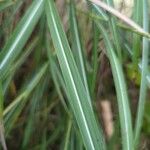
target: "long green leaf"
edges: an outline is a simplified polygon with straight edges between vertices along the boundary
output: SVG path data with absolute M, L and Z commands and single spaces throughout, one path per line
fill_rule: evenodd
M 148 73 L 148 65 L 149 49 L 149 40 L 147 38 L 143 37 L 143 44 L 142 61 L 142 65 L 141 70 L 142 68 L 141 75 L 142 73 L 141 78 L 141 85 L 140 90 L 139 101 L 137 115 L 135 127 L 135 142 L 134 140 L 135 148 L 136 148 L 139 142 L 140 133 L 143 120 L 144 110 L 146 96 L 147 88 L 147 81 L 146 77 Z M 143 0 L 143 27 L 148 33 L 149 29 L 148 10 L 148 2 L 147 0 Z
M 123 147 L 124 150 L 132 150 L 133 148 L 133 136 L 131 116 L 131 112 L 130 111 L 128 98 L 126 85 L 125 83 L 125 79 L 123 73 L 123 72 L 119 59 L 117 58 L 112 46 L 111 42 L 110 41 L 106 31 L 104 27 L 99 23 L 97 23 L 98 26 L 101 32 L 102 33 L 105 40 L 105 44 L 107 49 L 107 51 L 111 66 L 114 80 L 116 90 L 117 94 L 118 105 L 119 109 L 120 123 L 121 127 L 121 131 Z
M 44 4 L 44 0 L 35 0 L 30 7 L 18 25 L 15 30 L 6 44 L 4 48 L 0 54 L 0 78 L 1 78 L 6 74 L 10 67 L 13 62 L 21 51 L 27 41 L 33 30 L 42 13 Z
M 87 93 L 85 88 L 78 70 L 75 62 L 67 40 L 61 24 L 60 19 L 53 0 L 47 0 L 46 7 L 46 12 L 47 16 L 48 24 L 56 52 L 62 72 L 65 80 L 66 88 L 68 92 L 70 99 L 68 99 L 75 116 L 83 139 L 86 149 L 91 150 L 97 150 L 101 149 L 101 150 L 105 149 L 105 144 L 102 133 L 100 131 L 98 127 L 90 101 L 90 97 L 88 97 Z
M 73 51 L 74 49 L 75 55 L 76 63 L 82 78 L 83 78 L 83 80 L 87 93 L 89 96 L 90 97 L 88 85 L 87 81 L 87 77 L 85 69 L 85 63 L 83 59 L 84 59 L 83 53 L 83 49 L 80 39 L 79 31 L 76 17 L 74 4 L 73 0 L 72 0 L 70 4 L 70 25 L 72 41 Z

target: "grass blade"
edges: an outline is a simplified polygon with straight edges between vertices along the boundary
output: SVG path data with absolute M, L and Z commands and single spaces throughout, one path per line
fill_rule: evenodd
M 136 149 L 138 142 L 139 144 L 139 140 L 141 128 L 143 120 L 144 110 L 146 96 L 147 88 L 147 81 L 146 77 L 148 73 L 148 66 L 149 50 L 149 40 L 147 38 L 143 37 L 143 48 L 142 57 L 141 78 L 141 84 L 140 89 L 139 102 L 138 106 L 137 115 L 135 126 L 135 142 L 134 140 L 135 147 Z M 148 10 L 148 2 L 149 1 L 145 0 L 143 2 L 143 27 L 147 33 L 149 29 Z
M 21 51 L 25 44 L 32 32 L 34 27 L 36 24 L 43 10 L 44 2 L 44 0 L 35 0 L 30 7 L 18 25 L 13 33 L 5 46 L 0 54 L 0 78 L 1 78 L 6 74 L 9 69 L 9 68 L 18 55 Z
M 48 24 L 56 52 L 59 62 L 62 71 L 66 86 L 67 91 L 70 96 L 69 102 L 73 111 L 83 139 L 86 149 L 91 150 L 97 150 L 101 149 L 101 150 L 105 149 L 105 143 L 103 137 L 103 136 L 98 127 L 90 101 L 90 97 L 88 97 L 87 93 L 85 88 L 78 70 L 75 62 L 67 40 L 61 24 L 60 19 L 53 0 L 47 0 L 46 7 L 46 11 Z

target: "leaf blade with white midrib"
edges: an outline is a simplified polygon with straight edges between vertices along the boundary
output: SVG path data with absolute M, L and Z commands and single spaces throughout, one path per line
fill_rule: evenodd
M 121 65 L 114 51 L 110 41 L 109 40 L 107 33 L 103 26 L 99 23 L 97 23 L 98 26 L 100 30 L 104 37 L 106 46 L 107 47 L 107 51 L 111 66 L 114 80 L 117 96 L 119 111 L 120 120 L 121 130 L 122 139 L 123 145 L 123 149 L 126 150 L 132 150 L 133 146 L 133 135 L 131 118 L 131 114 L 129 106 L 129 104 L 125 82 Z
M 92 150 L 105 149 L 105 144 L 103 140 L 102 136 L 98 128 L 97 123 L 95 119 L 94 113 L 91 106 L 90 105 L 90 101 L 83 83 L 74 60 L 64 32 L 61 25 L 60 20 L 53 1 L 49 1 L 47 0 L 46 11 L 47 16 L 48 24 L 56 52 L 59 62 L 65 81 L 67 91 L 71 98 L 70 100 L 69 98 L 69 102 L 76 118 L 84 143 L 87 149 Z
M 44 5 L 44 0 L 35 0 L 30 7 L 20 22 L 11 36 L 8 40 L 8 41 L 4 47 L 1 53 L 0 54 L 0 78 L 3 78 L 6 74 L 9 69 L 9 68 L 13 62 L 19 54 L 27 41 L 33 30 L 43 11 Z

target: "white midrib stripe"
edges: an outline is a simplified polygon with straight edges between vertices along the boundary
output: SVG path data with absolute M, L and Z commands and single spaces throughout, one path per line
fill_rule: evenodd
M 121 100 L 123 108 L 123 111 L 125 123 L 125 132 L 126 130 L 125 134 L 126 132 L 125 137 L 127 133 L 127 149 L 130 150 L 130 144 L 128 132 L 128 127 L 127 123 L 128 121 L 128 117 L 126 116 L 125 109 L 125 104 L 126 106 L 124 96 L 122 92 L 121 93 L 122 100 Z M 120 86 L 121 91 L 123 91 L 122 86 L 120 84 L 122 82 L 120 77 L 119 74 L 118 68 L 116 66 L 117 66 L 117 62 L 115 60 L 114 55 L 112 55 L 113 57 L 114 62 L 116 70 L 119 82 L 119 88 Z
M 81 113 L 85 126 L 86 129 L 88 134 L 91 145 L 93 150 L 95 150 L 92 140 L 89 130 L 87 124 L 83 111 L 81 105 L 78 95 L 74 81 L 71 74 L 71 69 L 70 71 L 69 65 L 67 61 L 67 59 L 65 55 L 64 51 L 62 51 L 64 59 L 65 59 L 66 66 L 68 70 L 71 81 L 74 89 L 75 94 L 77 98 L 77 102 L 78 102 Z M 62 43 L 61 45 L 61 40 L 59 36 L 59 31 L 57 30 L 57 26 L 55 20 L 55 19 L 52 12 L 51 11 L 52 20 L 55 28 L 56 34 L 58 38 L 61 48 L 62 49 L 64 49 Z M 52 10 L 50 3 L 48 1 L 49 6 L 51 9 Z
M 43 0 L 41 0 L 38 4 L 37 3 L 35 8 L 33 8 L 34 11 L 29 18 L 28 23 L 27 21 L 24 27 L 18 35 L 18 38 L 17 38 L 8 52 L 6 56 L 3 60 L 0 65 L 0 69 L 2 69 L 2 68 L 8 60 L 10 56 L 15 48 L 17 44 L 25 32 L 28 27 L 28 26 L 32 20 L 40 6 Z

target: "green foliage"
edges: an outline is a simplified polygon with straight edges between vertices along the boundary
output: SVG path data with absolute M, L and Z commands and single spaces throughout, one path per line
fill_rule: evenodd
M 146 141 L 150 134 L 149 102 L 147 101 L 150 97 L 148 93 L 150 85 L 149 46 L 149 15 L 148 0 L 139 0 L 135 2 L 132 19 L 131 21 L 134 25 L 130 27 L 128 23 L 123 19 L 120 21 L 116 11 L 111 11 L 115 1 L 111 0 L 105 0 L 106 8 L 102 5 L 98 4 L 98 0 L 93 0 L 78 4 L 75 0 L 65 1 L 43 0 L 21 0 L 2 0 L 0 3 L 0 23 L 1 27 L 0 32 L 0 122 L 0 136 L 1 146 L 4 150 L 9 149 L 57 149 L 74 150 L 78 149 L 97 150 L 118 149 L 129 150 L 140 149 L 143 143 L 140 139 L 142 133 Z M 99 103 L 104 99 L 108 99 L 109 103 L 113 106 L 113 111 L 109 110 L 114 119 L 110 120 L 114 128 L 111 137 L 108 137 L 106 128 L 107 124 L 104 119 L 108 116 L 102 112 L 105 110 L 99 108 Z

